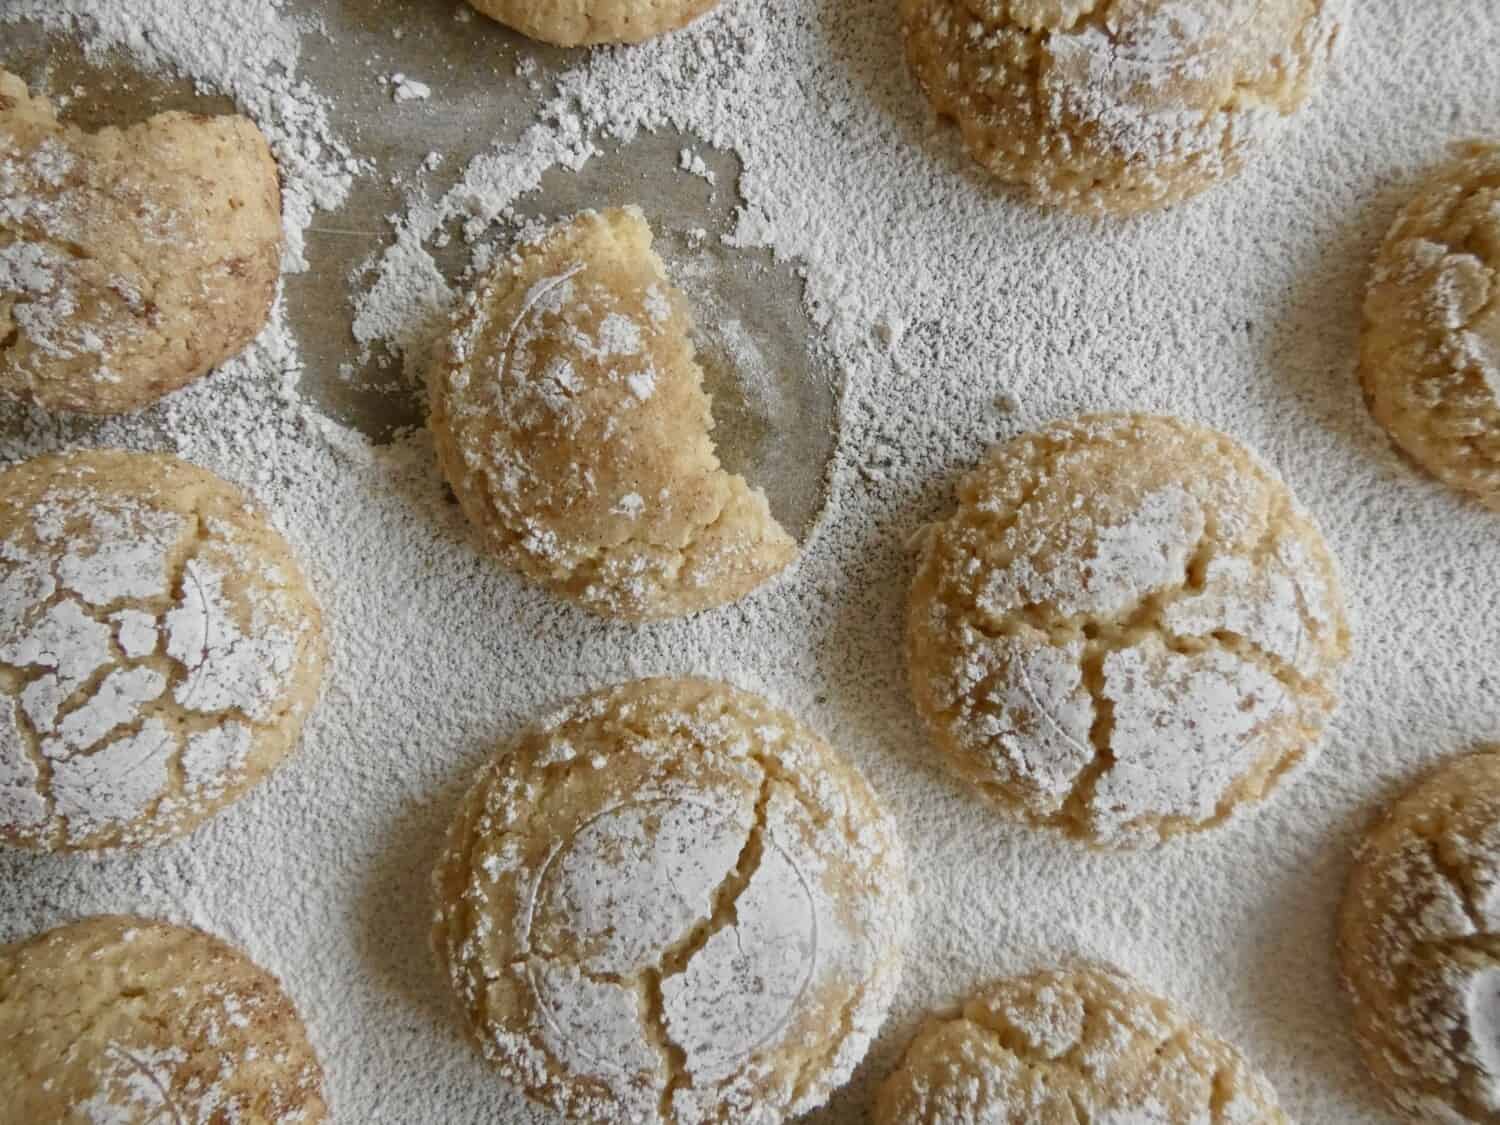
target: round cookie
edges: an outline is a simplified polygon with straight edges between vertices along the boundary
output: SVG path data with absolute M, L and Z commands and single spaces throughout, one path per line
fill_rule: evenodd
M 901 0 L 908 61 L 938 115 L 956 121 L 971 157 L 1002 182 L 1018 187 L 1036 203 L 1087 213 L 1125 215 L 1166 206 L 1197 194 L 1234 173 L 1306 101 L 1321 75 L 1339 29 L 1344 0 L 977 0 Z
M 321 1068 L 298 1015 L 275 978 L 223 941 L 199 930 L 128 916 L 95 916 L 0 949 L 0 1089 L 6 1090 L 6 1119 L 17 1122 L 207 1123 L 255 1122 L 309 1125 L 328 1120 Z
M 707 680 L 648 680 L 584 696 L 530 728 L 483 770 L 464 801 L 433 879 L 438 903 L 433 942 L 483 1050 L 507 1079 L 547 1106 L 585 1120 L 770 1125 L 812 1110 L 849 1077 L 882 1021 L 897 986 L 909 912 L 904 855 L 894 826 L 859 773 L 805 726 L 756 697 Z
M 876 1093 L 874 1125 L 1075 1125 L 1079 1122 L 1157 1123 L 1232 1122 L 1238 1125 L 1286 1125 L 1287 1120 L 1270 1085 L 1234 1047 L 1114 969 L 1084 967 L 1037 972 L 992 984 L 967 1001 L 958 1014 L 930 1019 L 920 1030 L 899 1066 Z
M 252 787 L 291 751 L 318 692 L 324 657 L 320 611 L 285 541 L 244 493 L 214 475 L 171 456 L 107 451 L 42 456 L 0 472 L 0 840 L 36 849 L 67 850 L 151 843 L 186 832 Z
M 1500 144 L 1471 143 L 1402 211 L 1381 247 L 1366 298 L 1360 373 L 1369 408 L 1405 453 L 1440 480 L 1500 511 Z
M 50 410 L 113 414 L 136 410 L 187 384 L 245 348 L 269 317 L 279 275 L 282 235 L 278 173 L 263 135 L 244 117 L 164 113 L 126 129 L 107 128 L 93 134 L 60 124 L 46 99 L 29 97 L 24 82 L 0 70 L 0 391 Z
M 519 572 L 600 615 L 644 621 L 687 614 L 736 600 L 779 572 L 796 556 L 796 545 L 771 516 L 764 495 L 721 468 L 709 433 L 714 423 L 691 341 L 691 315 L 651 248 L 651 232 L 638 209 L 582 214 L 501 264 L 465 305 L 429 379 L 432 427 L 441 467 L 487 550 Z
M 1345 979 L 1353 999 L 1355 1035 L 1369 1067 L 1396 1106 L 1410 1121 L 1447 1124 L 1500 1122 L 1500 745 L 1446 762 L 1394 803 L 1371 832 L 1358 854 L 1340 916 L 1340 942 Z
M 1348 639 L 1337 574 L 1321 537 L 1278 479 L 1245 449 L 1221 434 L 1174 419 L 1139 415 L 1100 415 L 1059 422 L 1000 446 L 959 484 L 957 513 L 927 531 L 908 609 L 907 644 L 914 698 L 939 747 L 967 780 L 1008 810 L 1097 845 L 1133 846 L 1215 826 L 1242 804 L 1262 798 L 1315 744 L 1334 703 L 1335 674 L 1347 655 Z
M 476 10 L 534 39 L 565 47 L 614 43 L 637 43 L 682 27 L 717 6 L 719 0 L 468 0 Z

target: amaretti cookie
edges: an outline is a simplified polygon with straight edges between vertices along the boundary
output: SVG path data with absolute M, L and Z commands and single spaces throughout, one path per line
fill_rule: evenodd
M 878 1125 L 1075 1125 L 1081 1122 L 1181 1125 L 1212 1122 L 1239 1125 L 1289 1125 L 1272 1086 L 1235 1048 L 1165 1000 L 1151 994 L 1122 973 L 1103 967 L 1039 971 L 990 985 L 965 1002 L 957 1013 L 932 1018 L 922 1027 L 899 1066 L 878 1091 L 873 1118 Z
M 1358 853 L 1341 914 L 1340 937 L 1344 973 L 1353 1001 L 1355 1035 L 1370 1069 L 1398 1109 L 1413 1123 L 1500 1123 L 1500 865 L 1500 746 L 1490 746 L 1443 764 L 1397 800 L 1373 828 Z
M 214 475 L 172 456 L 111 451 L 89 451 L 39 457 L 0 472 L 0 840 L 46 851 L 148 844 L 188 831 L 257 783 L 293 749 L 319 688 L 325 652 L 318 606 L 287 543 L 245 493 Z
M 265 139 L 253 123 L 242 117 L 163 113 L 137 125 L 89 133 L 60 123 L 47 99 L 31 96 L 19 78 L 0 70 L 0 391 L 50 410 L 112 415 L 139 409 L 189 383 L 244 348 L 267 322 L 280 271 L 282 234 L 278 172 Z
M 719 0 L 469 0 L 473 7 L 482 13 L 534 39 L 565 47 L 620 43 L 637 43 L 682 27 L 717 6 Z
M 1278 478 L 1248 451 L 1224 435 L 1169 417 L 1100 414 L 1059 422 L 998 447 L 959 486 L 957 511 L 927 530 L 908 608 L 908 652 L 913 695 L 939 749 L 970 784 L 1008 810 L 1096 845 L 1133 846 L 1215 826 L 1239 807 L 1267 796 L 1287 770 L 1311 752 L 1334 705 L 1336 676 L 1350 646 L 1339 582 L 1323 538 Z
M 1093 214 L 1129 214 L 1177 203 L 1234 174 L 1301 107 L 1318 84 L 1341 24 L 1345 0 L 1008 0 L 901 0 L 908 58 L 918 82 L 939 115 L 956 121 L 971 156 L 1000 182 L 1017 187 L 1037 203 Z
M 686 614 L 736 600 L 779 572 L 796 556 L 796 545 L 772 516 L 763 494 L 720 466 L 710 434 L 714 423 L 690 337 L 691 315 L 651 247 L 651 232 L 638 209 L 583 214 L 502 262 L 462 307 L 457 326 L 430 375 L 431 421 L 441 467 L 484 547 L 502 562 L 597 614 L 644 621 Z
M 1363 386 L 1372 413 L 1407 455 L 1438 479 L 1500 511 L 1500 144 L 1472 143 L 1434 177 L 1401 212 L 1380 249 L 1366 297 L 1360 368 Z
M 893 824 L 857 771 L 808 728 L 755 696 L 704 680 L 646 680 L 581 697 L 530 728 L 483 769 L 460 809 L 433 880 L 438 902 L 433 941 L 478 1043 L 503 1076 L 542 1103 L 579 1120 L 770 1125 L 806 1113 L 848 1078 L 881 1023 L 898 983 L 909 912 L 904 855 Z
M 0 949 L 0 1088 L 6 1093 L 2 1114 L 7 1121 L 203 1125 L 233 1122 L 316 1125 L 329 1119 L 321 1068 L 300 1017 L 276 979 L 226 943 L 199 930 L 141 918 L 111 915 L 87 918 Z

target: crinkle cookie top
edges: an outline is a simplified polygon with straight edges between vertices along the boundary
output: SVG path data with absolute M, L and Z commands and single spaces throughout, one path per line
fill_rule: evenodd
M 719 0 L 470 0 L 471 5 L 482 13 L 535 39 L 561 46 L 576 46 L 612 43 L 637 43 L 684 26 L 716 6 Z
M 582 698 L 534 726 L 483 771 L 463 804 L 434 877 L 438 903 L 434 942 L 482 1048 L 506 1078 L 546 1105 L 585 1120 L 770 1125 L 813 1109 L 849 1077 L 881 1023 L 897 986 L 909 911 L 904 857 L 895 828 L 860 775 L 807 728 L 754 696 L 703 680 L 652 680 L 628 684 Z
M 222 1125 L 244 1122 L 311 1125 L 328 1120 L 321 1068 L 300 1019 L 276 979 L 227 944 L 199 930 L 128 916 L 95 916 L 0 949 L 0 1089 L 5 1090 L 5 1120 L 21 1123 L 66 1122 L 72 1125 Z
M 710 435 L 713 421 L 690 339 L 691 316 L 651 248 L 651 233 L 638 210 L 583 214 L 501 264 L 468 303 L 430 379 L 433 429 L 442 468 L 486 547 L 509 565 L 596 613 L 635 620 L 671 617 L 734 601 L 779 572 L 795 557 L 796 545 L 771 516 L 764 495 L 720 467 Z
M 1373 413 L 1407 454 L 1438 478 L 1500 511 L 1500 144 L 1472 143 L 1432 179 L 1398 217 L 1380 250 L 1366 299 L 1360 375 Z
M 1086 968 L 1042 971 L 992 984 L 967 1001 L 958 1014 L 931 1019 L 919 1032 L 900 1065 L 876 1094 L 874 1125 L 1077 1125 L 1082 1122 L 1152 1125 L 1287 1125 L 1274 1090 L 1235 1048 L 1168 1003 L 1112 969 Z
M 46 850 L 145 844 L 187 831 L 248 789 L 290 751 L 319 687 L 323 656 L 320 613 L 285 542 L 241 492 L 212 474 L 169 456 L 95 451 L 40 457 L 0 473 L 0 840 Z
M 1500 1121 L 1500 747 L 1492 746 L 1446 763 L 1398 800 L 1374 828 L 1360 850 L 1343 907 L 1340 931 L 1345 976 L 1354 1001 L 1355 1032 L 1369 1067 L 1410 1120 L 1448 1125 Z
M 164 113 L 129 128 L 88 133 L 60 124 L 46 99 L 30 97 L 21 80 L 0 70 L 0 390 L 52 410 L 113 414 L 139 409 L 200 376 L 247 345 L 267 321 L 279 277 L 282 233 L 277 169 L 263 135 L 245 118 Z
M 1175 203 L 1230 175 L 1308 98 L 1329 56 L 1344 9 L 1344 0 L 902 0 L 908 59 L 937 112 L 956 121 L 972 156 L 1002 181 L 1019 186 L 1039 203 L 1088 212 L 1127 214 Z
M 1348 638 L 1337 575 L 1320 535 L 1269 470 L 1228 437 L 1174 419 L 1138 415 L 1099 415 L 1059 423 L 1002 445 L 960 484 L 957 513 L 928 530 L 909 605 L 908 648 L 914 696 L 938 743 L 967 779 L 1008 809 L 1097 844 L 1130 846 L 1216 825 L 1242 803 L 1264 797 L 1284 772 L 1312 750 L 1334 702 L 1335 673 L 1347 654 Z

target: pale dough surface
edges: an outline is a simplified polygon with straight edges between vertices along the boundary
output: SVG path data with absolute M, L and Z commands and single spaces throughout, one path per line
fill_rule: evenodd
M 720 466 L 710 434 L 714 422 L 690 337 L 691 315 L 651 248 L 651 232 L 638 209 L 582 214 L 500 264 L 460 311 L 457 325 L 429 378 L 432 428 L 441 466 L 484 547 L 508 565 L 595 613 L 637 621 L 687 614 L 736 600 L 778 573 L 796 556 L 796 545 L 772 517 L 763 494 Z
M 265 139 L 246 118 L 165 113 L 125 129 L 107 128 L 91 134 L 60 123 L 47 99 L 29 96 L 24 82 L 0 70 L 0 390 L 54 411 L 114 414 L 141 409 L 239 352 L 257 335 L 269 315 L 279 275 L 282 233 L 278 173 Z
M 959 486 L 957 512 L 926 532 L 908 609 L 907 644 L 914 698 L 938 746 L 965 779 L 1009 811 L 1097 845 L 1134 846 L 1216 826 L 1242 805 L 1266 797 L 1284 773 L 1311 752 L 1334 705 L 1335 674 L 1347 655 L 1348 635 L 1338 577 L 1321 535 L 1270 470 L 1226 436 L 1170 417 L 1098 414 L 1056 423 L 996 448 Z
M 1324 69 L 1339 27 L 1344 0 L 901 0 L 908 59 L 919 84 L 939 115 L 957 122 L 970 155 L 1001 182 L 1018 187 L 1036 203 L 1094 214 L 1127 214 L 1158 208 L 1189 198 L 1236 172 L 1308 98 Z
M 753 695 L 703 680 L 647 680 L 581 697 L 531 727 L 483 769 L 460 809 L 434 877 L 437 905 L 434 945 L 481 1047 L 503 1076 L 542 1103 L 581 1120 L 772 1125 L 812 1110 L 848 1078 L 880 1026 L 898 983 L 909 912 L 904 854 L 894 825 L 859 772 L 805 726 Z
M 202 931 L 136 917 L 101 915 L 75 922 L 0 949 L 0 1088 L 6 1095 L 0 1114 L 6 1121 L 68 1125 L 311 1125 L 328 1120 L 321 1068 L 299 1016 L 276 979 L 226 943 Z
M 1500 511 L 1500 145 L 1478 142 L 1465 146 L 1456 159 L 1437 174 L 1402 211 L 1380 249 L 1366 298 L 1360 372 L 1370 410 L 1404 452 L 1439 479 Z
M 637 43 L 684 26 L 715 7 L 720 0 L 470 0 L 471 5 L 482 13 L 535 39 L 565 47 L 617 43 Z
M 317 698 L 324 658 L 321 612 L 287 543 L 243 492 L 213 474 L 171 456 L 110 451 L 84 451 L 36 458 L 0 473 L 0 840 L 36 849 L 69 850 L 153 843 L 190 830 L 256 784 L 295 747 L 303 720 Z
M 1038 972 L 996 982 L 969 999 L 958 1014 L 932 1018 L 920 1030 L 901 1063 L 876 1094 L 874 1125 L 1167 1125 L 1211 1122 L 1238 1125 L 1288 1125 L 1273 1088 L 1236 1049 L 1172 1005 L 1112 969 L 1086 967 Z
M 1446 762 L 1399 798 L 1372 829 L 1358 855 L 1341 914 L 1340 939 L 1345 979 L 1353 999 L 1355 1035 L 1369 1067 L 1396 1106 L 1410 1121 L 1446 1125 L 1500 1122 L 1500 745 Z

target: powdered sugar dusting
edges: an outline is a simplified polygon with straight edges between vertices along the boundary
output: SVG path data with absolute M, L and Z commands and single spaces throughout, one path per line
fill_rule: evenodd
M 6 703 L 0 774 L 5 780 L 6 829 L 34 845 L 136 842 L 152 837 L 151 815 L 166 825 L 236 780 L 247 753 L 248 726 L 196 730 L 182 712 L 213 719 L 237 716 L 264 725 L 289 706 L 311 626 L 281 593 L 289 579 L 276 564 L 255 559 L 236 528 L 218 519 L 199 520 L 127 495 L 107 495 L 60 467 L 58 477 L 27 510 L 14 511 L 0 554 L 7 628 L 0 634 L 0 692 Z M 225 594 L 226 562 L 260 570 L 261 586 L 232 599 Z M 178 786 L 173 769 L 184 770 L 186 785 Z
M 652 681 L 584 698 L 536 728 L 480 775 L 434 878 L 440 894 L 434 940 L 480 1037 L 502 1071 L 544 1102 L 573 1115 L 693 1122 L 796 1113 L 815 1106 L 863 1050 L 887 1000 L 906 915 L 899 886 L 878 897 L 875 887 L 901 877 L 900 847 L 855 778 L 803 729 L 758 701 L 703 682 Z M 526 979 L 539 1015 L 510 998 L 485 1003 L 486 981 L 514 973 Z M 553 842 L 543 862 L 530 859 L 561 825 L 581 820 L 580 827 Z M 574 750 L 559 773 L 553 747 Z M 580 743 L 602 751 L 583 760 L 574 749 Z M 568 794 L 590 794 L 587 805 L 573 806 Z
M 928 535 L 911 605 L 909 642 L 916 695 L 936 737 L 974 782 L 1026 814 L 1101 843 L 1128 844 L 1218 823 L 1243 799 L 1263 795 L 1268 779 L 1309 752 L 1331 705 L 1331 688 L 1346 645 L 1341 597 L 1321 540 L 1293 511 L 1284 488 L 1251 459 L 1213 435 L 1159 419 L 1110 415 L 1059 425 L 1001 448 L 962 485 L 959 512 Z
M 17 937 L 81 913 L 120 907 L 199 921 L 238 940 L 285 979 L 324 1054 L 339 1115 L 542 1121 L 461 1038 L 425 946 L 430 866 L 464 780 L 499 740 L 563 697 L 636 674 L 709 674 L 767 693 L 858 762 L 900 823 L 916 876 L 912 953 L 890 1023 L 851 1086 L 813 1121 L 865 1122 L 870 1081 L 884 1076 L 921 1016 L 994 978 L 1075 951 L 1121 965 L 1234 1041 L 1269 1074 L 1294 1120 L 1387 1122 L 1348 1035 L 1328 925 L 1356 830 L 1395 783 L 1475 737 L 1494 735 L 1500 542 L 1493 517 L 1420 480 L 1367 420 L 1353 371 L 1358 304 L 1380 236 L 1449 140 L 1493 130 L 1500 12 L 1490 0 L 1366 0 L 1349 26 L 1339 66 L 1272 154 L 1194 204 L 1128 224 L 1086 224 L 997 198 L 946 131 L 936 131 L 903 63 L 898 17 L 888 0 L 728 2 L 689 30 L 637 48 L 561 56 L 526 46 L 527 78 L 505 63 L 516 42 L 459 3 L 406 13 L 399 44 L 378 21 L 350 25 L 369 5 L 55 0 L 123 34 L 180 12 L 207 81 L 264 63 L 276 38 L 243 29 L 320 13 L 354 84 L 413 122 L 407 166 L 381 158 L 380 174 L 406 174 L 455 127 L 430 189 L 441 201 L 473 142 L 487 147 L 443 212 L 461 229 L 473 199 L 480 242 L 505 200 L 594 149 L 629 150 L 647 126 L 689 132 L 695 151 L 732 148 L 744 172 L 719 178 L 718 193 L 740 199 L 734 233 L 805 273 L 805 299 L 841 377 L 840 434 L 826 519 L 785 581 L 734 608 L 644 629 L 601 626 L 476 558 L 421 434 L 376 449 L 296 396 L 300 360 L 283 322 L 241 360 L 140 418 L 90 429 L 0 408 L 0 453 L 7 461 L 72 442 L 172 449 L 245 485 L 276 510 L 326 605 L 334 650 L 328 694 L 296 756 L 232 816 L 211 821 L 186 844 L 80 864 L 0 853 L 0 937 Z M 899 618 L 913 570 L 903 542 L 952 508 L 952 484 L 991 444 L 1085 409 L 1173 412 L 1225 431 L 1266 456 L 1318 520 L 1342 566 L 1357 642 L 1323 756 L 1253 817 L 1141 858 L 1087 855 L 1001 817 L 934 762 L 909 700 Z M 432 339 L 463 285 L 421 228 L 434 205 L 414 186 L 408 206 L 377 212 L 402 218 L 371 295 L 357 310 L 367 338 Z M 534 104 L 459 135 L 453 90 L 467 71 L 486 92 L 540 86 Z M 429 80 L 433 97 L 393 108 L 354 49 L 379 35 L 383 66 Z M 483 40 L 486 65 L 422 55 L 422 24 Z M 620 182 L 641 203 L 678 164 L 675 139 L 669 160 Z M 345 86 L 308 62 L 298 71 L 315 97 Z M 344 267 L 323 272 L 316 242 L 306 250 L 320 285 L 342 286 Z M 1087 719 L 1064 709 L 1057 719 L 1070 732 Z

